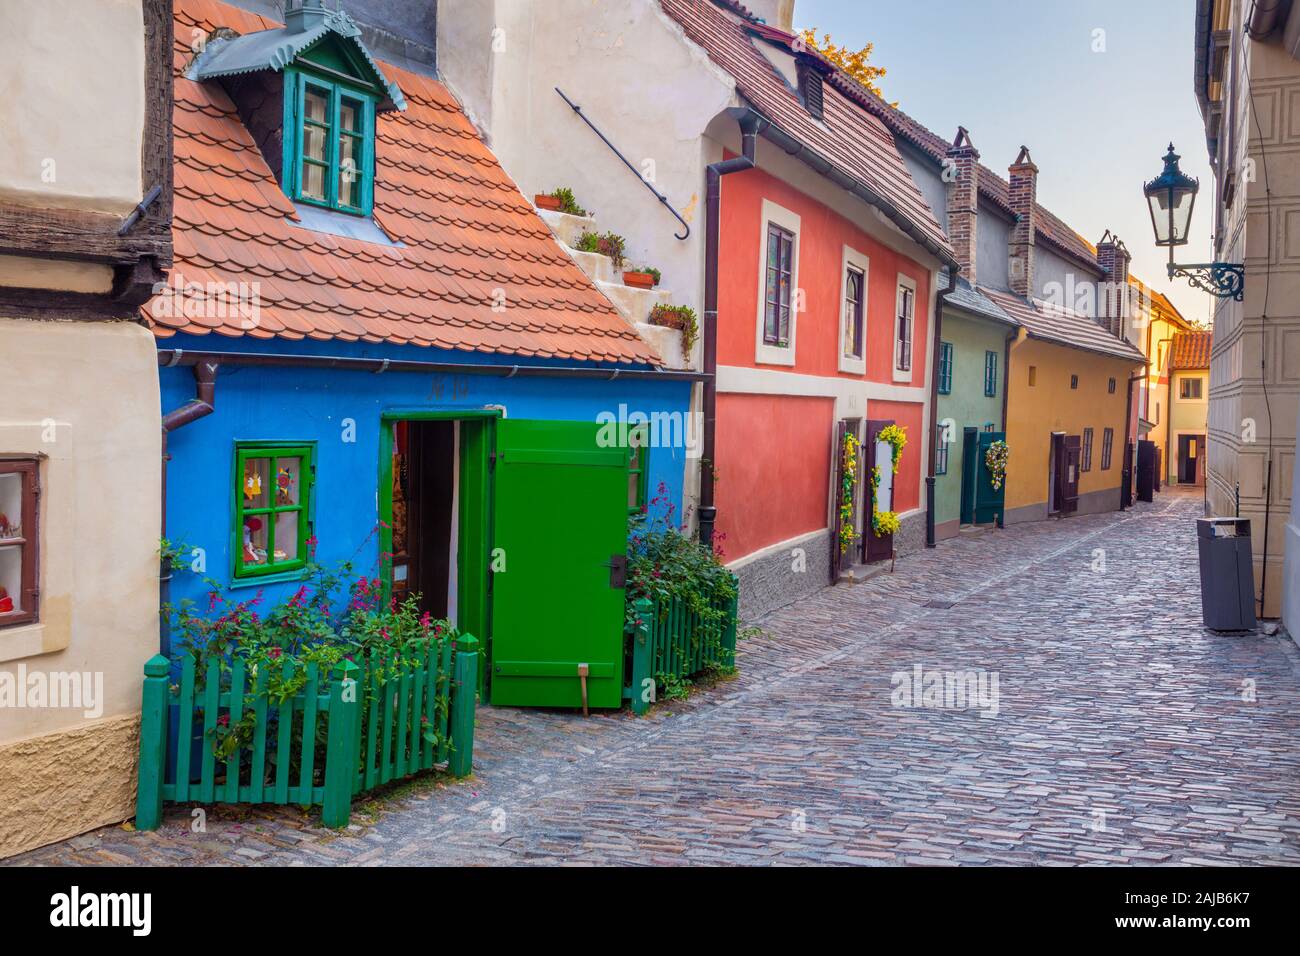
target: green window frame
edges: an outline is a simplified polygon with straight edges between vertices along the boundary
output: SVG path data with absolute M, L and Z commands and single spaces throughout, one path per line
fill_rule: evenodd
M 938 393 L 946 395 L 951 393 L 954 355 L 954 349 L 951 343 L 941 342 Z
M 984 393 L 986 397 L 995 397 L 997 393 L 997 352 L 990 350 L 986 350 L 984 385 Z
M 628 434 L 629 453 L 629 515 L 638 515 L 646 512 L 648 504 L 649 442 L 649 426 L 641 425 L 630 430 Z
M 357 86 L 337 81 L 308 70 L 290 69 L 285 73 L 285 144 L 283 178 L 287 194 L 295 201 L 356 215 L 370 215 L 372 211 L 375 161 L 375 117 L 377 97 Z
M 948 429 L 942 423 L 936 426 L 935 445 L 935 472 L 936 476 L 947 474 L 948 470 L 949 444 L 947 440 L 948 436 Z
M 308 562 L 308 541 L 312 534 L 312 503 L 315 479 L 315 446 L 309 443 L 243 442 L 236 444 L 235 469 L 232 485 L 234 515 L 232 538 L 233 575 L 235 579 L 261 578 L 269 575 L 290 574 L 304 568 Z M 286 469 L 287 487 L 292 489 L 294 460 L 296 464 L 297 489 L 281 496 L 278 491 L 281 467 Z M 264 554 L 262 560 L 249 560 L 249 555 Z M 258 485 L 249 485 L 250 478 L 261 479 Z M 245 528 L 250 530 L 246 547 Z M 285 556 L 277 560 L 277 552 Z

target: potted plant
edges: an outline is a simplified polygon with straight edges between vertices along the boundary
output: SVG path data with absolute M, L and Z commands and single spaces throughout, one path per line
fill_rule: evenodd
M 671 306 L 660 303 L 654 306 L 648 317 L 648 323 L 678 330 L 683 333 L 683 354 L 689 356 L 699 334 L 697 313 L 688 306 Z
M 552 211 L 556 211 L 575 216 L 585 216 L 589 215 L 588 211 L 578 204 L 571 189 L 567 187 L 560 187 L 549 193 L 535 195 L 535 204 L 538 208 Z
M 621 269 L 625 260 L 625 239 L 613 232 L 597 233 L 588 230 L 583 232 L 576 243 L 575 248 L 580 251 L 596 253 L 607 256 L 611 261 L 616 270 Z
M 656 287 L 661 280 L 661 274 L 658 269 L 648 266 L 643 266 L 639 268 L 623 272 L 623 284 L 636 288 L 649 289 Z

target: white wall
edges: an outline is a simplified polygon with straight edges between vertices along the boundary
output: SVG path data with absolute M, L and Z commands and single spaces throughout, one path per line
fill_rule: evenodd
M 463 0 L 439 6 L 439 54 L 440 74 L 461 101 L 506 170 L 528 198 L 567 184 L 586 208 L 595 213 L 599 228 L 624 235 L 632 263 L 657 266 L 675 302 L 702 308 L 704 190 L 706 158 L 701 136 L 710 120 L 734 101 L 734 86 L 651 0 L 593 3 L 589 0 Z M 561 88 L 638 169 L 652 169 L 655 186 L 692 225 L 688 241 L 673 238 L 683 228 L 554 91 Z
M 84 209 L 123 215 L 142 199 L 142 143 L 144 119 L 144 36 L 141 0 L 4 0 L 0 5 L 0 89 L 3 93 L 4 132 L 0 139 L 0 199 L 28 205 Z

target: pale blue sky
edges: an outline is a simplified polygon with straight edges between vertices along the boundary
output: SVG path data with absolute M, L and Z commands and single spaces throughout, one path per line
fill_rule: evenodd
M 831 32 L 836 42 L 858 48 L 868 41 L 875 44 L 872 62 L 889 70 L 881 85 L 887 99 L 939 134 L 951 138 L 959 124 L 968 128 L 985 164 L 1004 174 L 1023 142 L 1039 167 L 1038 200 L 1094 243 L 1108 227 L 1123 239 L 1132 253 L 1134 274 L 1169 296 L 1188 319 L 1206 320 L 1210 301 L 1181 280 L 1171 284 L 1165 277 L 1166 251 L 1156 249 L 1141 187 L 1160 172 L 1162 154 L 1171 139 L 1183 157 L 1183 170 L 1202 180 L 1189 245 L 1177 251 L 1179 262 L 1210 262 L 1213 182 L 1209 169 L 1203 128 L 1192 89 L 1194 5 L 1190 0 L 898 0 L 796 0 L 795 25 Z M 1093 52 L 1095 30 L 1104 30 L 1105 52 Z

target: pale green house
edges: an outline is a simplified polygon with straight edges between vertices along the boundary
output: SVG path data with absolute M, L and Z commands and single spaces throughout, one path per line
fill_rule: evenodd
M 961 278 L 957 289 L 945 299 L 940 338 L 935 459 L 935 537 L 939 540 L 957 535 L 963 526 L 1000 521 L 1000 508 L 981 499 L 977 508 L 977 489 L 986 483 L 980 469 L 980 448 L 1004 435 L 1008 341 L 1015 339 L 1019 325 L 1012 317 Z

